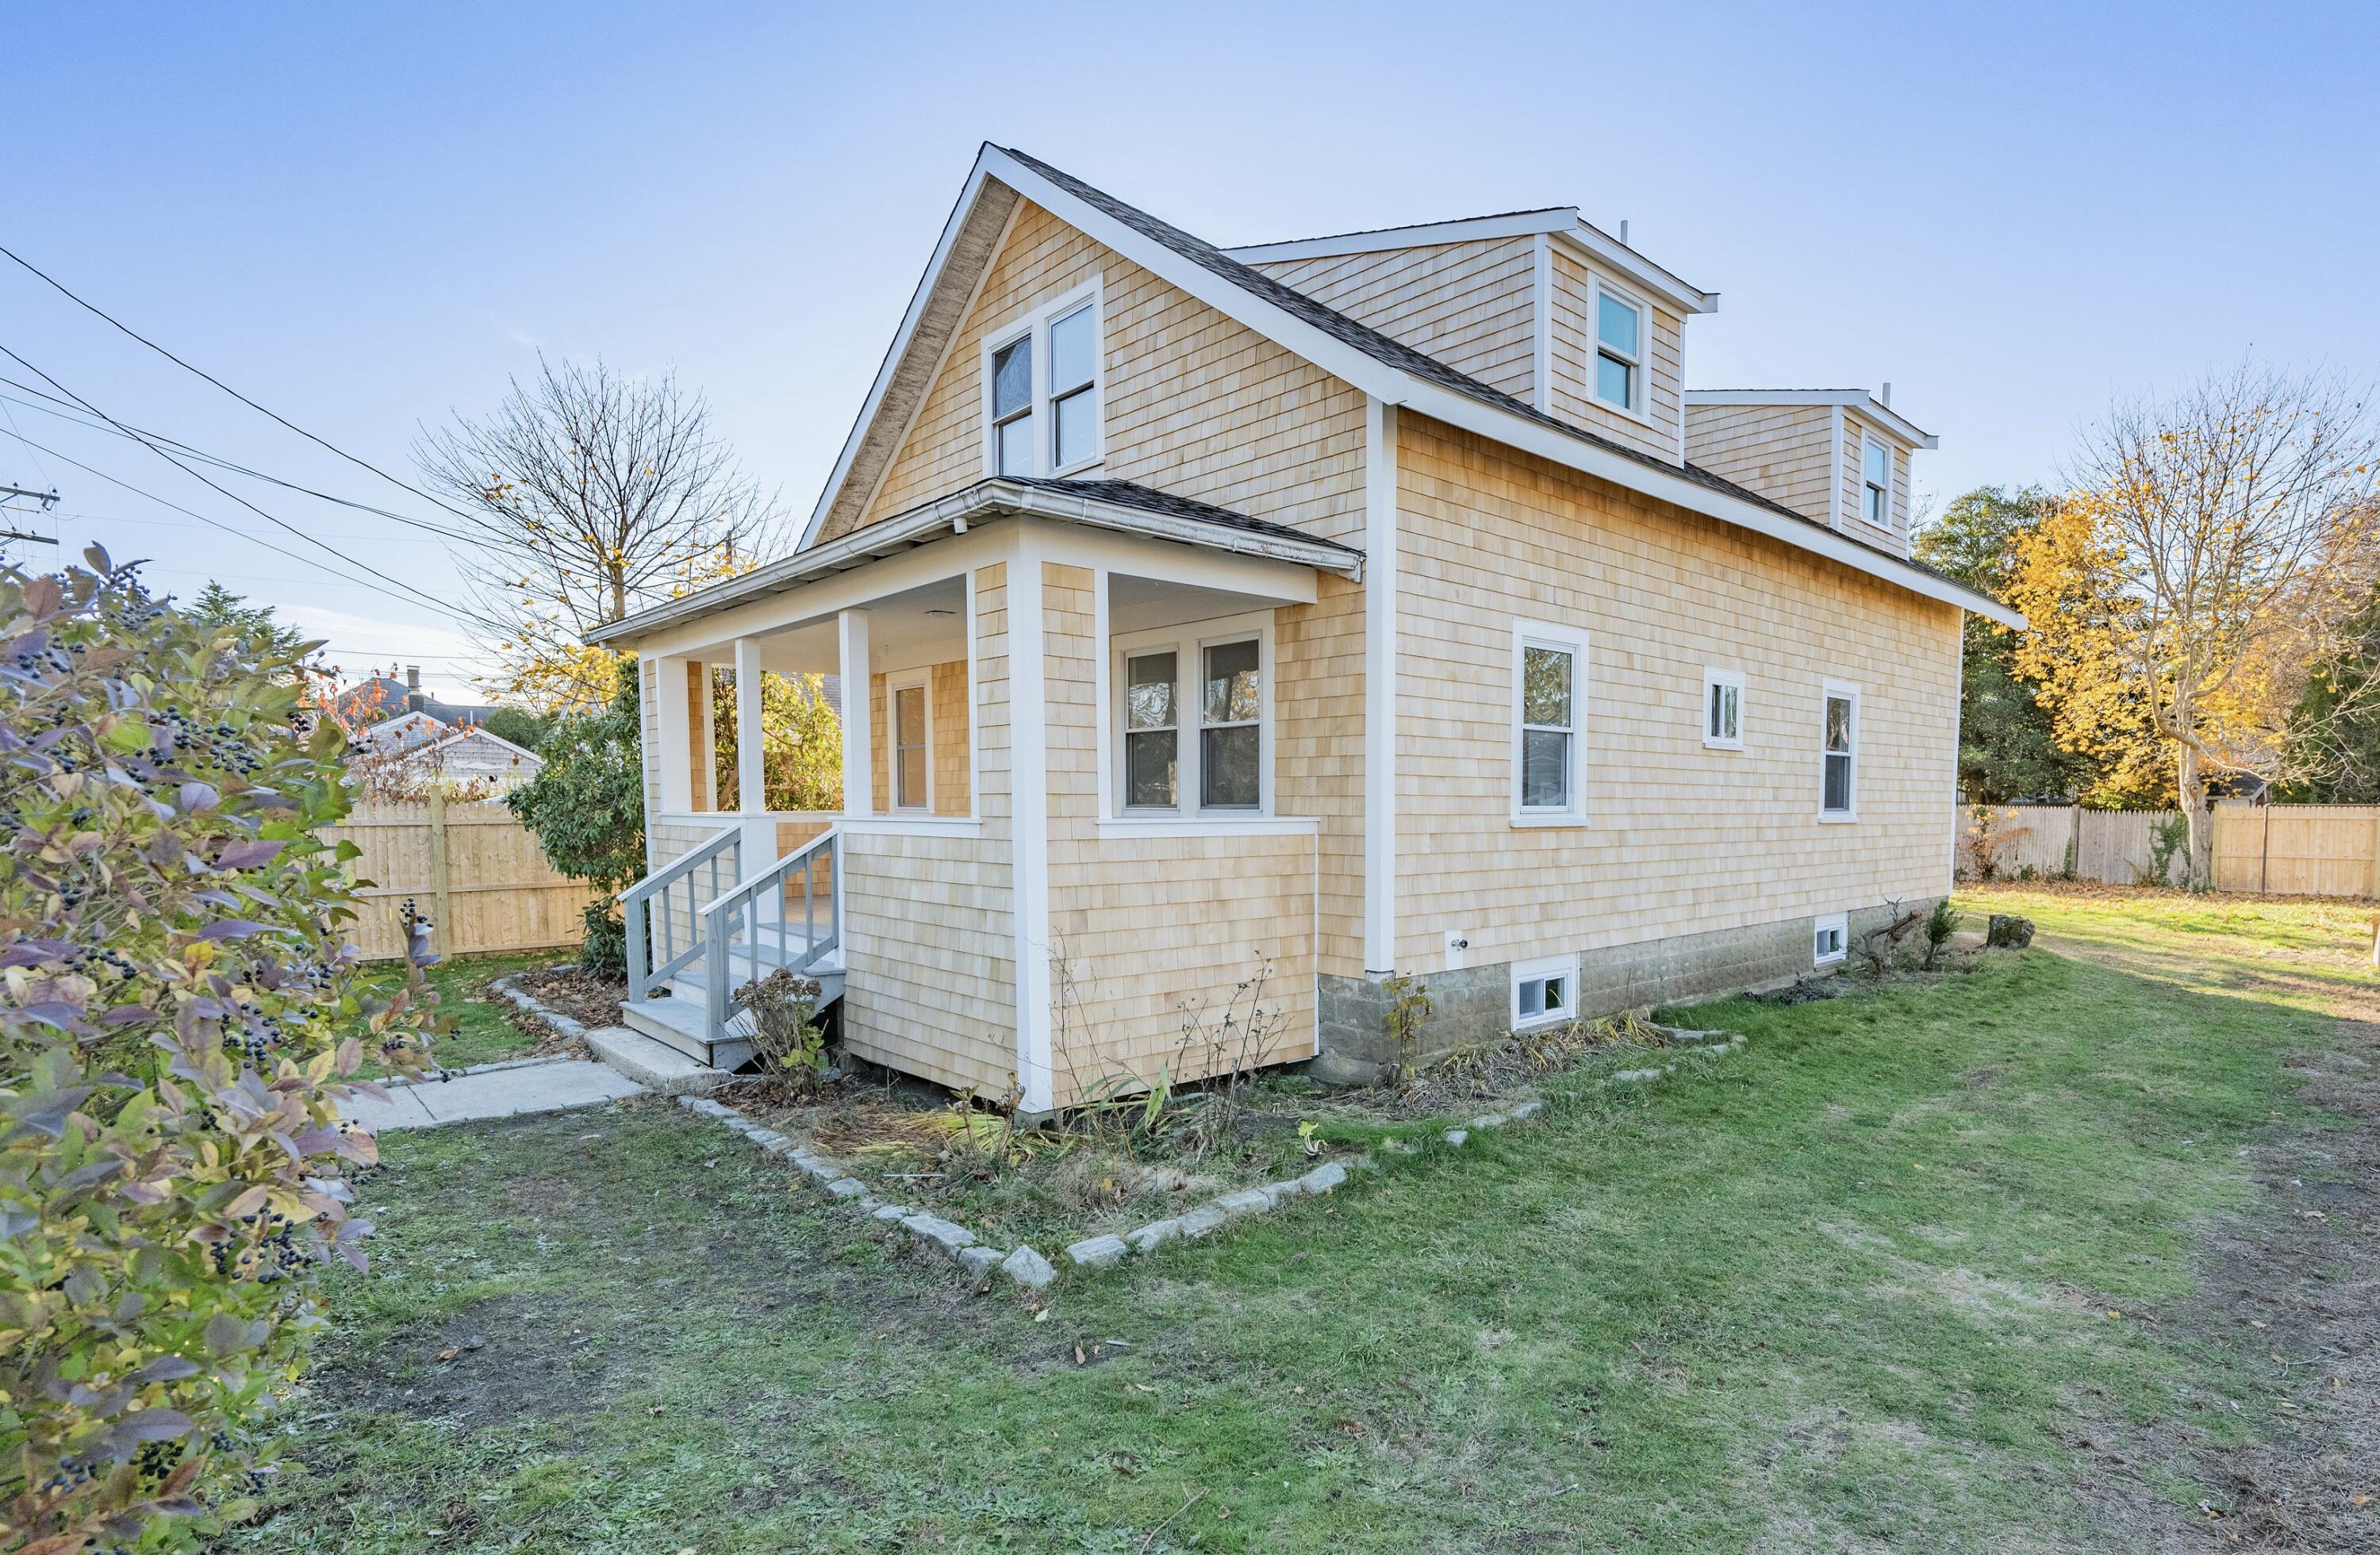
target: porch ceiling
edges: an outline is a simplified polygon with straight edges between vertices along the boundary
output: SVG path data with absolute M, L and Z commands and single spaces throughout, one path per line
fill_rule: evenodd
M 793 589 L 966 530 L 971 526 L 1019 515 L 1305 565 L 1354 577 L 1362 576 L 1362 552 L 1281 526 L 1126 482 L 1003 478 L 987 480 L 808 550 L 801 551 L 724 583 L 634 614 L 588 633 L 588 641 L 628 646 L 644 635 L 729 607 Z

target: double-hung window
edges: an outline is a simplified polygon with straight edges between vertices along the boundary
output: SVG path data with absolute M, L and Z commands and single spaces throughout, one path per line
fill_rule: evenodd
M 930 789 L 930 742 L 927 688 L 923 681 L 891 687 L 893 760 L 894 807 L 903 810 L 931 810 L 932 803 Z
M 1581 759 L 1585 710 L 1587 640 L 1585 633 L 1546 624 L 1515 623 L 1513 656 L 1513 819 L 1518 823 L 1575 822 L 1584 816 Z
M 1070 474 L 1099 463 L 1101 457 L 1101 386 L 1100 295 L 1096 283 L 1056 299 L 990 338 L 985 351 L 987 469 L 993 475 L 1029 477 Z
M 1598 399 L 1630 413 L 1643 413 L 1643 376 L 1645 310 L 1638 304 L 1598 286 L 1596 295 L 1596 393 Z
M 1704 679 L 1703 719 L 1703 743 L 1706 747 L 1741 750 L 1743 743 L 1742 731 L 1743 678 L 1740 672 L 1706 667 Z
M 1856 769 L 1860 695 L 1855 686 L 1829 681 L 1825 686 L 1823 701 L 1822 798 L 1820 820 L 1852 820 L 1856 814 Z
M 1862 516 L 1866 522 L 1876 527 L 1889 528 L 1891 525 L 1891 454 L 1887 445 L 1871 436 L 1863 436 L 1863 461 Z
M 1270 804 L 1267 768 L 1270 712 L 1269 629 L 1257 618 L 1234 618 L 1136 634 L 1117 640 L 1112 663 L 1119 694 L 1111 729 L 1120 745 L 1114 766 L 1119 810 L 1126 814 L 1262 814 Z

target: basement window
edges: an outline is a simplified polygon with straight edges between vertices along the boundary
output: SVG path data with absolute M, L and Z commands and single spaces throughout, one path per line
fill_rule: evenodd
M 1815 966 L 1824 966 L 1845 961 L 1848 954 L 1848 940 L 1847 915 L 1839 915 L 1818 919 L 1815 925 L 1813 960 Z
M 1520 1030 L 1574 1020 L 1578 1013 L 1578 958 L 1570 954 L 1513 963 L 1512 987 L 1512 1029 Z

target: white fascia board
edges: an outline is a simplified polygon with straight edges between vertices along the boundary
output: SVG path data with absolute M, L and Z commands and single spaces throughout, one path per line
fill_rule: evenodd
M 1324 542 L 1261 533 L 1095 499 L 1086 494 L 1010 482 L 994 479 L 856 530 L 812 550 L 797 552 L 723 583 L 597 628 L 586 636 L 589 642 L 634 642 L 677 623 L 706 617 L 742 604 L 874 563 L 949 534 L 964 534 L 973 524 L 1011 516 L 1040 517 L 1080 527 L 1361 577 L 1364 559 L 1359 553 Z
M 1933 449 L 1938 447 L 1938 439 L 1876 400 L 1865 390 L 1688 390 L 1684 397 L 1688 406 L 1803 405 L 1852 407 L 1886 432 L 1913 448 Z
M 949 260 L 950 253 L 982 190 L 987 155 L 980 153 L 943 228 L 923 274 L 811 515 L 805 526 L 796 550 L 809 548 L 848 477 L 856 456 L 883 405 L 883 401 Z
M 1719 294 L 1699 289 L 1583 220 L 1558 230 L 1553 234 L 1608 273 L 1625 280 L 1687 314 L 1714 313 L 1718 310 Z
M 1222 251 L 1242 262 L 1254 264 L 1386 251 L 1402 249 L 1537 235 L 1560 237 L 1594 261 L 1684 311 L 1701 314 L 1717 310 L 1718 294 L 1704 292 L 1584 221 L 1574 206 L 1227 249 Z
M 1493 239 L 1560 231 L 1579 224 L 1577 209 L 1571 207 L 1419 225 L 1228 249 L 1221 250 L 1232 258 L 1250 264 L 1385 251 L 1408 248 Z

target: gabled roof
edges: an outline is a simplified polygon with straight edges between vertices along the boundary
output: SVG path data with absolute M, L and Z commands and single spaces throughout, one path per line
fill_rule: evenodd
M 1673 465 L 1550 416 L 1281 284 L 1222 250 L 1025 153 L 985 144 L 800 542 L 809 549 L 831 517 L 862 512 L 903 438 L 967 308 L 1019 195 L 1161 279 L 1386 404 L 1400 406 L 1528 453 L 1811 552 L 1919 593 L 2019 627 L 2023 618 L 1988 597 L 1890 553 L 1877 549 L 1692 465 Z
M 1902 417 L 1864 389 L 1718 389 L 1685 391 L 1686 405 L 1741 406 L 1772 405 L 1840 406 L 1852 408 L 1896 438 L 1914 448 L 1933 449 L 1938 447 L 1938 439 Z
M 1354 548 L 1284 526 L 1125 481 L 995 476 L 756 568 L 748 573 L 595 628 L 587 634 L 589 643 L 630 640 L 674 622 L 756 598 L 785 591 L 950 536 L 993 518 L 1025 516 L 1296 564 L 1359 578 L 1365 556 Z
M 1581 257 L 1594 261 L 1684 313 L 1717 312 L 1719 294 L 1697 288 L 1631 247 L 1583 219 L 1576 207 L 1560 207 L 1364 231 L 1232 248 L 1227 253 L 1250 264 L 1382 251 L 1389 249 L 1545 234 L 1559 239 Z

